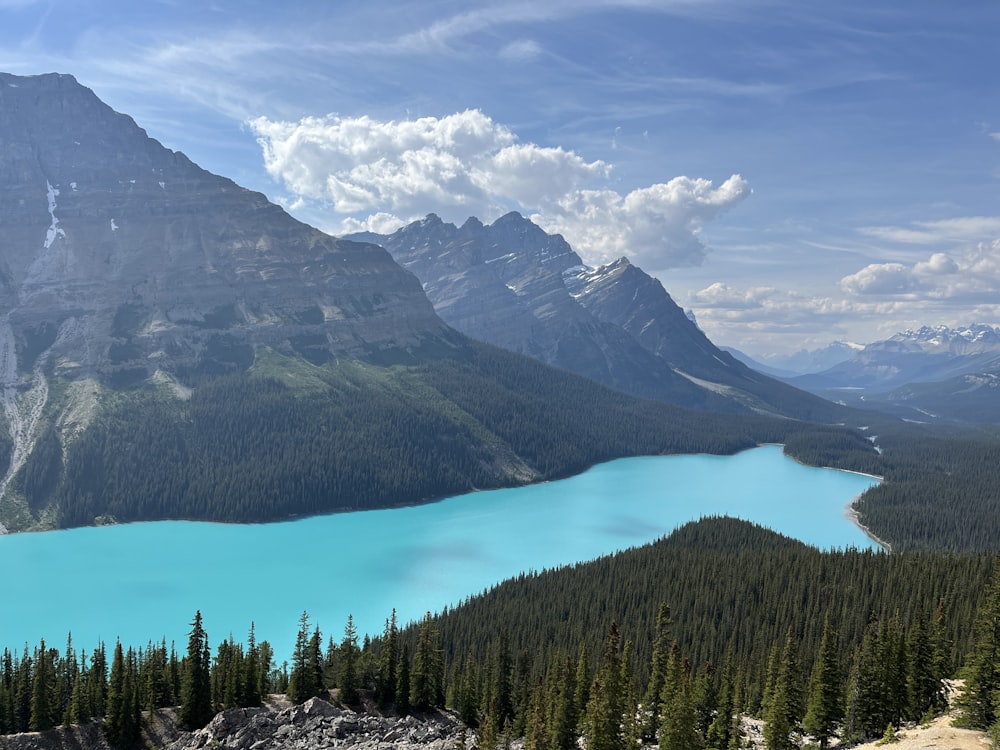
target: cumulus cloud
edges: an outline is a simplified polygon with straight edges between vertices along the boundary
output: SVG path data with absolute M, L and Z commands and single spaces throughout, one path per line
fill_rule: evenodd
M 750 195 L 749 183 L 735 174 L 716 187 L 710 180 L 679 177 L 622 194 L 605 186 L 612 166 L 600 160 L 588 161 L 573 151 L 519 142 L 514 133 L 476 109 L 439 118 L 431 117 L 399 121 L 380 121 L 365 117 L 309 117 L 293 123 L 258 118 L 249 122 L 261 145 L 267 170 L 291 192 L 290 202 L 311 201 L 331 207 L 339 222 L 333 231 L 385 231 L 433 212 L 458 223 L 472 214 L 487 222 L 508 211 L 518 209 L 548 231 L 562 233 L 587 262 L 597 264 L 625 255 L 654 270 L 701 264 L 708 250 L 699 237 L 702 226 Z
M 886 296 L 903 295 L 913 299 L 950 300 L 972 304 L 996 298 L 1000 291 L 1000 239 L 964 247 L 950 253 L 934 253 L 927 258 L 908 265 L 900 263 L 872 264 L 840 280 L 841 291 L 853 296 Z

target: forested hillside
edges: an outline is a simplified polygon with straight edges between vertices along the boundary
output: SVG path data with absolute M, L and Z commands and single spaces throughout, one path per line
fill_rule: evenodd
M 12 483 L 10 494 L 22 498 L 22 508 L 6 509 L 2 520 L 14 531 L 48 520 L 65 527 L 111 522 L 177 518 L 248 522 L 325 512 L 397 506 L 475 490 L 564 477 L 598 462 L 625 456 L 677 453 L 732 453 L 765 442 L 783 442 L 796 432 L 817 432 L 833 437 L 848 467 L 877 470 L 878 456 L 865 440 L 845 428 L 821 428 L 789 420 L 709 414 L 637 399 L 502 350 L 471 342 L 421 364 L 383 366 L 351 360 L 320 365 L 262 352 L 247 376 L 196 377 L 185 390 L 149 382 L 133 389 L 103 392 L 100 416 L 71 442 L 51 424 Z
M 997 552 L 1000 548 L 1000 482 L 997 477 L 1000 464 L 1000 431 L 994 425 L 975 428 L 954 428 L 887 422 L 871 429 L 881 449 L 883 483 L 867 491 L 855 506 L 863 523 L 879 538 L 891 541 L 894 550 L 946 550 L 966 552 Z
M 277 651 L 294 654 L 290 663 L 274 664 L 274 646 L 254 640 L 209 639 L 210 624 L 195 616 L 187 649 L 152 640 L 142 647 L 96 644 L 90 651 L 70 642 L 62 650 L 45 644 L 4 653 L 0 671 L 0 731 L 48 728 L 58 723 L 104 719 L 105 735 L 120 748 L 130 745 L 146 708 L 179 704 L 182 724 L 201 727 L 218 708 L 259 703 L 265 691 L 284 691 L 295 702 L 320 694 L 358 707 L 362 701 L 401 714 L 447 704 L 477 733 L 479 747 L 501 746 L 504 736 L 523 736 L 532 750 L 572 750 L 581 733 L 594 748 L 627 748 L 641 737 L 667 750 L 737 747 L 742 740 L 736 716 L 742 711 L 764 718 L 768 747 L 787 748 L 790 736 L 804 730 L 821 739 L 870 737 L 943 707 L 943 682 L 972 654 L 984 653 L 984 615 L 1000 605 L 1000 578 L 989 587 L 992 557 L 848 551 L 824 553 L 738 520 L 709 519 L 683 527 L 661 542 L 564 569 L 521 576 L 441 614 L 401 628 L 391 614 L 381 638 L 360 637 L 350 620 L 327 635 L 303 612 L 295 644 L 282 644 Z M 991 687 L 990 677 L 973 660 L 973 672 Z

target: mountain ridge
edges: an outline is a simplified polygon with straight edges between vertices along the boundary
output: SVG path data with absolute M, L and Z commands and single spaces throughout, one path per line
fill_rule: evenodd
M 514 211 L 487 225 L 472 217 L 459 227 L 431 215 L 385 236 L 371 233 L 346 236 L 381 243 L 400 264 L 418 276 L 441 318 L 466 335 L 529 356 L 638 396 L 689 407 L 729 413 L 763 414 L 821 421 L 843 421 L 848 415 L 843 408 L 755 372 L 716 347 L 674 302 L 661 283 L 623 258 L 600 268 L 589 268 L 560 235 L 550 235 Z

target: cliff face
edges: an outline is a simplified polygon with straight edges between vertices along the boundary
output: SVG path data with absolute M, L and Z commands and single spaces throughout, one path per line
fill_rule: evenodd
M 254 346 L 262 344 L 319 361 L 343 355 L 364 357 L 413 349 L 429 339 L 449 336 L 414 277 L 397 266 L 385 250 L 369 245 L 337 240 L 295 220 L 262 196 L 206 171 L 152 139 L 128 117 L 114 112 L 72 77 L 54 74 L 26 78 L 0 74 L 0 342 L 6 378 L 30 371 L 41 360 L 52 373 L 70 377 L 148 374 L 156 370 L 206 366 L 213 370 L 244 369 L 253 361 Z

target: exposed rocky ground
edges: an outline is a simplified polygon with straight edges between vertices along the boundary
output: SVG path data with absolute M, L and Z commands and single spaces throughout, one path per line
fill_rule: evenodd
M 445 712 L 432 712 L 419 716 L 391 717 L 339 708 L 316 697 L 301 705 L 291 705 L 281 697 L 276 697 L 260 707 L 249 709 L 230 709 L 217 714 L 205 728 L 194 732 L 184 732 L 179 728 L 175 709 L 160 710 L 146 725 L 139 747 L 172 750 L 198 750 L 208 748 L 268 750 L 290 748 L 301 750 L 319 750 L 329 748 L 352 748 L 356 750 L 380 750 L 391 747 L 401 750 L 453 750 L 461 745 L 466 734 L 456 716 Z M 97 721 L 86 725 L 54 729 L 47 732 L 0 736 L 0 750 L 112 750 L 104 738 Z M 471 735 L 467 741 L 469 747 L 474 743 Z

